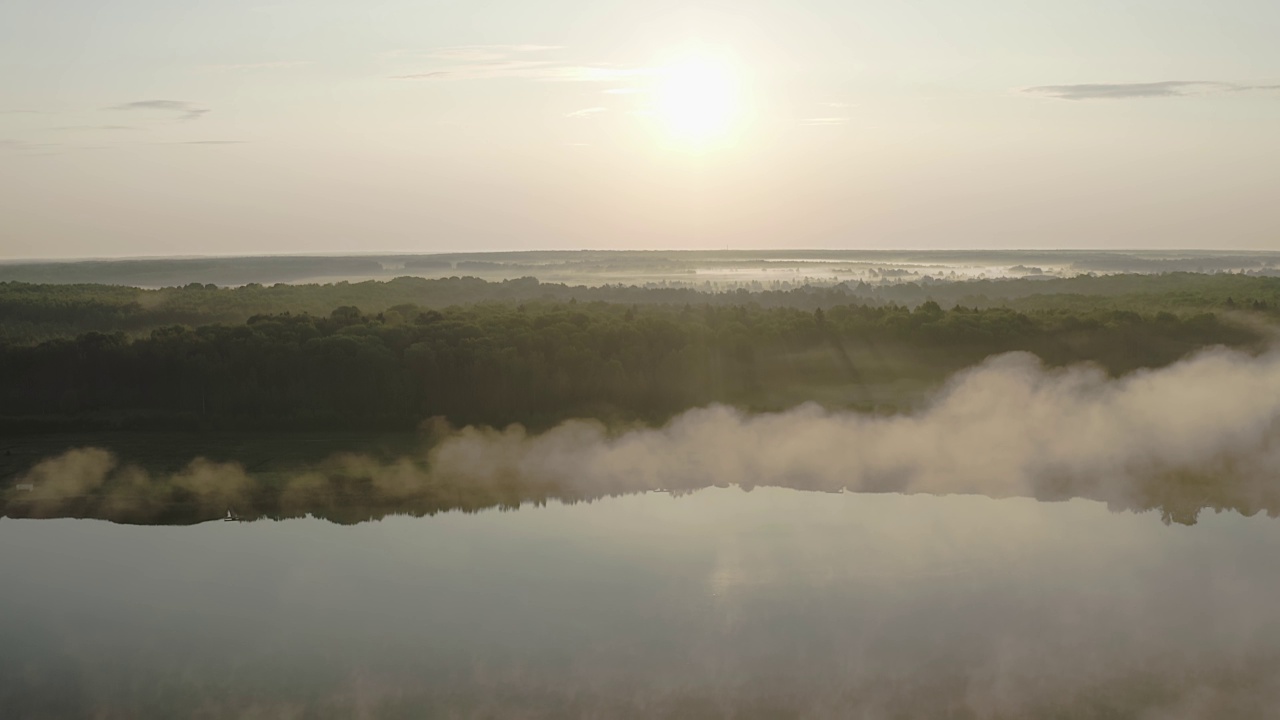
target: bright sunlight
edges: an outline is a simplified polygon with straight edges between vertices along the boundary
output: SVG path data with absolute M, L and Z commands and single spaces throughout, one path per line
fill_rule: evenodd
M 738 79 L 726 62 L 704 56 L 690 56 L 668 66 L 662 76 L 657 91 L 655 110 L 669 133 L 678 141 L 700 148 L 711 146 L 727 141 L 741 114 L 741 91 Z

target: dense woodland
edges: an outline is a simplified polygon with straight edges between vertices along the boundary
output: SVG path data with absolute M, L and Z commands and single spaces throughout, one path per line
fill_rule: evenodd
M 688 408 L 719 401 L 753 409 L 780 409 L 808 400 L 867 410 L 891 411 L 909 406 L 951 373 L 995 353 L 1025 349 L 1054 365 L 1093 360 L 1114 374 L 1168 363 L 1207 345 L 1259 346 L 1263 337 L 1249 317 L 1267 315 L 1274 289 L 1266 278 L 1232 278 L 1243 300 L 1224 300 L 1235 321 L 1209 311 L 1082 309 L 1071 297 L 1057 306 L 1040 296 L 1025 299 L 1040 309 L 945 307 L 931 299 L 918 305 L 857 301 L 833 289 L 712 296 L 628 288 L 572 289 L 529 281 L 494 283 L 465 279 L 320 286 L 224 289 L 188 287 L 149 295 L 126 287 L 5 285 L 5 325 L 26 320 L 101 329 L 34 343 L 9 340 L 0 348 L 0 420 L 9 431 L 111 428 L 412 428 L 424 419 L 442 416 L 455 424 L 526 424 L 539 427 L 576 416 L 657 422 Z M 448 295 L 457 303 L 478 297 L 488 301 L 440 308 L 404 302 L 372 313 L 351 304 L 312 314 L 326 299 L 414 296 L 415 291 Z M 1226 278 L 1200 276 L 1185 293 L 1149 294 L 1145 307 L 1206 308 L 1219 305 L 1212 288 Z M 294 308 L 251 315 L 243 320 L 201 324 L 202 317 L 241 314 L 264 306 Z M 516 301 L 523 289 L 552 299 Z M 592 297 L 648 300 L 643 302 L 606 302 Z

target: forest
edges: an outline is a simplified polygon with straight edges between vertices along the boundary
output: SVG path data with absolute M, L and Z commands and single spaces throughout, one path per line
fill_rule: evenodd
M 1112 377 L 1171 364 L 1209 346 L 1228 346 L 1256 355 L 1269 348 L 1280 294 L 1280 279 L 1240 275 L 1171 273 L 1051 279 L 852 285 L 709 293 L 683 288 L 571 286 L 528 278 L 493 282 L 468 277 L 230 288 L 196 284 L 153 290 L 104 285 L 0 283 L 0 430 L 6 437 L 0 477 L 27 478 L 60 452 L 53 477 L 75 479 L 85 468 L 71 461 L 110 446 L 126 461 L 101 485 L 37 481 L 34 494 L 10 487 L 2 511 L 12 517 L 83 516 L 126 522 L 200 522 L 234 510 L 244 519 L 314 515 L 353 523 L 394 514 L 518 507 L 523 502 L 579 501 L 638 489 L 627 484 L 599 489 L 498 478 L 482 483 L 437 477 L 415 457 L 433 444 L 432 433 L 518 424 L 535 434 L 570 419 L 591 418 L 612 431 L 659 426 L 690 409 L 722 404 L 750 413 L 787 410 L 806 402 L 888 418 L 920 411 L 948 379 L 994 355 L 1022 350 L 1051 368 L 1091 363 Z M 1147 478 L 1128 495 L 1098 495 L 1119 510 L 1159 509 L 1165 522 L 1194 523 L 1201 507 L 1280 512 L 1280 502 L 1246 481 L 1214 482 L 1194 475 Z M 1045 499 L 1100 492 L 1101 488 L 1048 486 L 1031 491 Z
M 160 292 L 101 286 L 4 285 L 0 290 L 6 336 L 0 349 L 0 426 L 11 432 L 96 429 L 410 429 L 428 418 L 443 417 L 453 424 L 545 426 L 576 416 L 616 422 L 660 422 L 688 408 L 719 402 L 751 410 L 774 410 L 813 400 L 834 407 L 886 413 L 910 409 L 951 374 L 996 353 L 1030 351 L 1052 366 L 1094 361 L 1115 376 L 1140 368 L 1164 366 L 1206 345 L 1262 348 L 1276 288 L 1268 277 L 1105 278 L 1129 295 L 1029 296 L 1019 302 L 985 306 L 862 300 L 833 288 L 714 295 L 638 288 L 570 288 L 528 280 L 492 283 L 466 278 L 309 286 L 219 288 L 190 286 Z M 36 342 L 22 328 L 47 327 L 52 337 Z M 326 303 L 365 300 L 375 309 L 344 303 L 317 313 Z M 385 303 L 414 297 L 449 301 Z

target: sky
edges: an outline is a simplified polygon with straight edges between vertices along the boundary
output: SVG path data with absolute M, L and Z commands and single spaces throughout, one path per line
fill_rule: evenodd
M 822 248 L 1280 248 L 1280 4 L 1270 0 L 1078 0 L 1070 3 L 991 0 L 742 0 L 707 2 L 588 0 L 226 0 L 176 3 L 171 0 L 0 0 L 0 259 L 253 254 L 428 252 L 531 249 Z

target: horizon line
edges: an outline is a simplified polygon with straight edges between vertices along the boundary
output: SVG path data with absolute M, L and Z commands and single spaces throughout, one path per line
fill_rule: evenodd
M 733 253 L 754 254 L 777 253 L 797 254 L 808 253 L 903 253 L 916 254 L 973 253 L 1046 253 L 1067 255 L 1093 253 L 1127 254 L 1176 253 L 1214 255 L 1220 256 L 1240 254 L 1280 256 L 1280 249 L 1270 249 L 1150 248 L 983 248 L 979 247 L 949 248 L 718 248 L 606 249 L 600 248 L 560 249 L 408 251 L 260 253 L 254 254 L 158 255 L 85 256 L 67 257 L 0 257 L 0 265 L 51 263 L 130 262 L 164 260 L 181 261 L 289 258 L 297 259 L 316 258 L 368 258 L 500 255 L 512 255 L 534 253 L 559 254 L 594 253 Z

